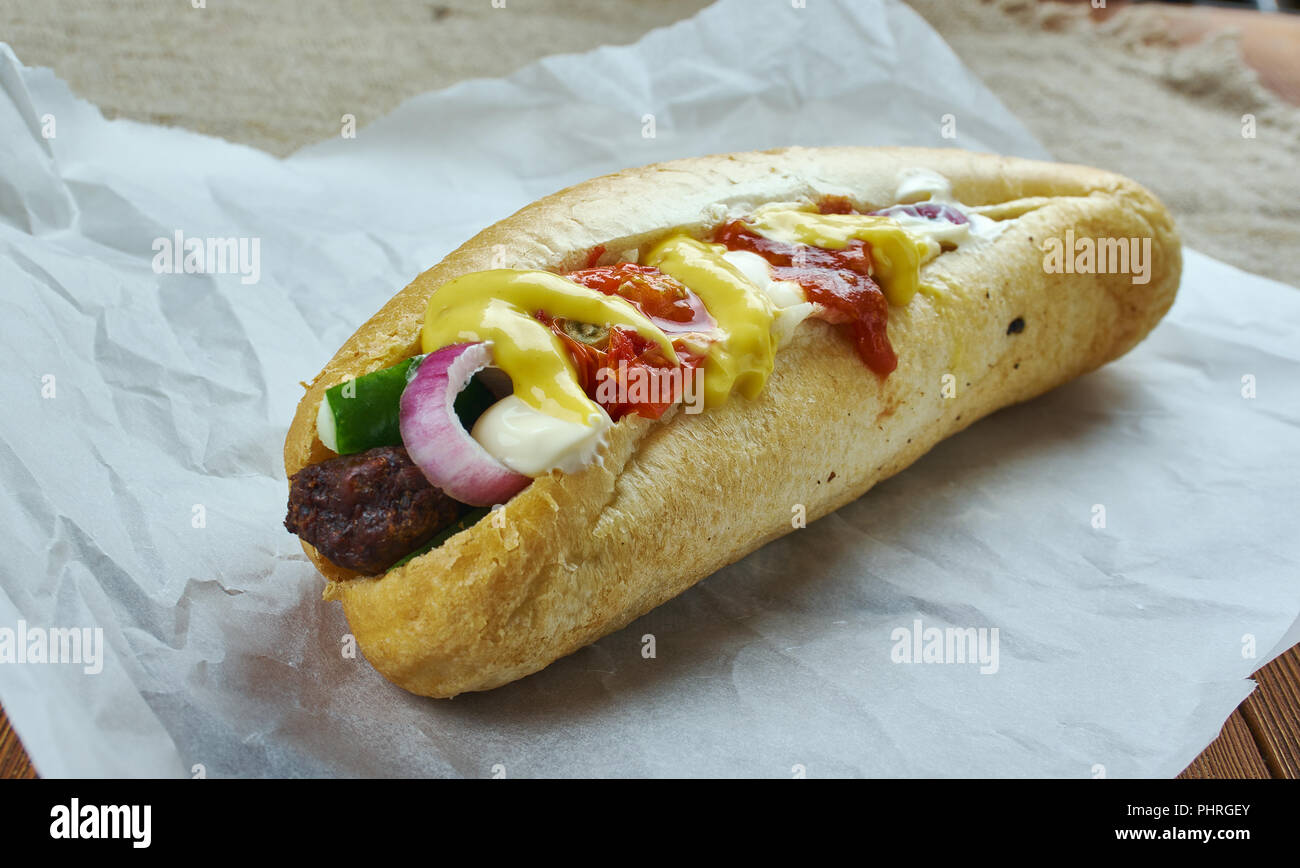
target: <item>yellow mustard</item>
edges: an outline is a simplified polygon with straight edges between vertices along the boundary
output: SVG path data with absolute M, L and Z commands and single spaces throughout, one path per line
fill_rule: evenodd
M 626 300 L 590 289 L 553 273 L 533 270 L 498 269 L 468 274 L 440 286 L 430 299 L 421 338 L 425 353 L 456 343 L 491 341 L 494 363 L 512 377 L 516 397 L 552 417 L 590 425 L 600 418 L 600 408 L 586 396 L 562 340 L 532 315 L 538 310 L 575 321 L 628 328 L 658 345 L 671 362 L 679 359 L 668 336 Z M 735 390 L 752 399 L 760 393 L 773 369 L 777 343 L 771 328 L 778 312 L 772 301 L 722 255 L 726 248 L 678 233 L 657 244 L 640 260 L 681 282 L 699 296 L 718 325 L 704 361 L 704 401 L 707 408 L 723 404 Z M 777 242 L 843 250 L 853 238 L 870 243 L 875 278 L 892 305 L 906 305 L 918 290 L 920 266 L 938 253 L 938 244 L 908 232 L 895 220 L 882 216 L 825 214 L 793 208 L 765 208 L 745 223 L 752 231 Z
M 721 255 L 725 247 L 704 243 L 684 235 L 674 235 L 652 248 L 643 259 L 644 264 L 655 267 L 682 283 L 698 295 L 717 323 L 721 333 L 718 340 L 710 346 L 704 365 L 705 407 L 723 404 L 734 389 L 749 398 L 757 397 L 772 371 L 777 343 L 771 329 L 777 311 L 766 295 L 756 291 L 749 279 Z
M 540 309 L 557 318 L 624 327 L 657 344 L 671 362 L 679 359 L 668 337 L 625 299 L 603 294 L 546 271 L 498 269 L 467 274 L 440 286 L 429 299 L 422 335 L 422 348 L 427 353 L 457 343 L 491 341 L 494 365 L 510 375 L 517 397 L 546 415 L 591 426 L 601 416 L 598 406 L 585 395 L 562 341 L 532 314 Z
M 842 250 L 854 239 L 864 241 L 870 245 L 875 278 L 891 305 L 904 306 L 911 300 L 919 288 L 919 273 L 921 265 L 939 253 L 939 247 L 926 239 L 909 233 L 895 220 L 882 216 L 851 214 L 827 214 L 791 209 L 764 209 L 744 224 L 753 231 L 771 240 L 788 244 L 804 244 L 827 249 Z

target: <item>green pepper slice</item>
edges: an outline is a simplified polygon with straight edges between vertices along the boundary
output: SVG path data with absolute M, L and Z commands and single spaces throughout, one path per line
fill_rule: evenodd
M 394 365 L 333 386 L 327 390 L 318 413 L 317 426 L 318 435 L 326 447 L 341 455 L 352 454 L 383 446 L 399 446 L 403 443 L 400 431 L 400 397 L 424 356 L 418 355 Z M 453 407 L 468 431 L 477 419 L 495 400 L 493 394 L 475 377 L 457 396 Z

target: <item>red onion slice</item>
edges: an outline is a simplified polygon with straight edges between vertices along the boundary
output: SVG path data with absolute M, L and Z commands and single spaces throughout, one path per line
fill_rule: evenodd
M 420 365 L 401 395 L 399 421 L 401 436 L 411 459 L 430 482 L 454 499 L 472 506 L 490 506 L 505 502 L 529 484 L 532 479 L 509 469 L 494 458 L 465 430 L 454 409 L 455 398 L 463 390 L 475 373 L 489 366 L 492 360 L 490 349 L 483 343 L 450 345 L 428 355 Z
M 970 222 L 964 213 L 944 203 L 924 202 L 918 204 L 898 205 L 887 208 L 869 212 L 872 216 L 894 216 L 900 214 L 936 221 L 945 221 L 957 225 L 962 225 Z

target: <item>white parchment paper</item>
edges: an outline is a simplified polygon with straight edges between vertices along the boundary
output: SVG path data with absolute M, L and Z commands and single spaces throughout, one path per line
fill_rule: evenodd
M 46 70 L 24 68 L 6 47 L 0 55 L 0 460 L 5 557 L 0 558 L 0 627 L 102 627 L 108 649 L 99 675 L 74 665 L 0 663 L 0 700 L 44 775 L 308 775 L 577 775 L 919 775 L 1174 775 L 1206 745 L 1252 686 L 1246 676 L 1297 638 L 1297 431 L 1300 426 L 1300 293 L 1190 252 L 1178 304 L 1150 339 L 1122 360 L 1038 400 L 983 421 L 849 507 L 752 555 L 627 628 L 521 682 L 489 693 L 436 702 L 407 695 L 341 652 L 346 623 L 282 523 L 287 492 L 279 450 L 304 381 L 396 290 L 474 232 L 539 196 L 604 171 L 687 155 L 794 144 L 940 144 L 1043 158 L 1046 154 L 915 13 L 895 3 L 771 3 L 724 2 L 634 45 L 546 59 L 502 81 L 472 81 L 412 100 L 384 119 L 285 159 L 179 130 L 104 119 Z M 176 234 L 259 239 L 260 280 L 245 285 L 238 274 L 155 274 L 153 243 Z M 982 675 L 977 664 L 892 663 L 897 633 L 925 627 L 998 628 L 998 671 Z M 644 634 L 656 635 L 656 658 L 642 658 Z M 957 138 L 941 137 L 943 115 L 954 115 Z

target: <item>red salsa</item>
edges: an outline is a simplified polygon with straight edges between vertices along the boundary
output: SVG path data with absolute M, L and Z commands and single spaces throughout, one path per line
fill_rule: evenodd
M 674 344 L 681 366 L 669 361 L 654 342 L 645 339 L 634 331 L 615 326 L 606 330 L 585 324 L 572 324 L 539 311 L 534 316 L 549 326 L 565 345 L 585 393 L 607 411 L 614 421 L 631 412 L 656 420 L 682 397 L 682 388 L 703 359 L 679 344 Z M 626 299 L 668 335 L 711 330 L 717 326 L 698 296 L 676 280 L 652 267 L 621 263 L 608 266 L 592 266 L 564 275 L 570 280 L 597 291 Z M 627 400 L 602 400 L 609 395 L 622 396 Z
M 849 325 L 857 352 L 870 369 L 883 377 L 897 368 L 897 359 L 886 332 L 889 303 L 872 277 L 871 249 L 865 241 L 853 240 L 842 251 L 772 241 L 748 229 L 742 221 L 732 221 L 716 229 L 711 240 L 730 249 L 758 253 L 772 266 L 774 279 L 799 283 L 809 301 L 821 304 L 825 321 Z M 682 385 L 704 360 L 676 341 L 681 370 L 666 358 L 657 345 L 629 329 L 568 322 L 539 311 L 534 315 L 554 332 L 565 345 L 585 393 L 604 408 L 614 421 L 631 412 L 657 420 L 681 395 Z M 564 276 L 583 286 L 627 300 L 667 335 L 713 330 L 717 325 L 700 298 L 683 284 L 653 267 L 624 262 L 605 266 L 595 264 L 606 251 L 602 245 L 591 250 L 583 267 Z M 825 197 L 817 205 L 822 214 L 856 214 L 853 205 L 844 197 Z M 655 381 L 649 397 L 632 387 L 630 380 Z M 611 390 L 628 400 L 606 400 Z
M 654 267 L 622 262 L 615 265 L 585 268 L 565 275 L 567 279 L 609 295 L 617 295 L 630 302 L 667 334 L 711 330 L 717 326 L 701 299 L 683 284 Z

